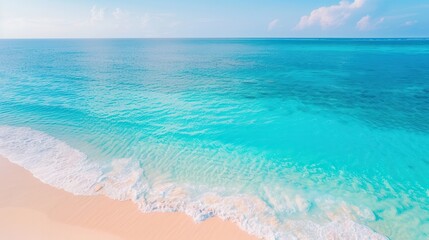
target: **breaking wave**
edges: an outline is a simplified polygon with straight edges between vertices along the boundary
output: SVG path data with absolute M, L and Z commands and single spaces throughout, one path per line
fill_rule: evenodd
M 249 233 L 264 239 L 387 239 L 386 237 L 374 232 L 368 227 L 358 223 L 353 216 L 360 216 L 366 218 L 375 218 L 369 209 L 361 209 L 343 202 L 338 203 L 344 211 L 354 214 L 334 214 L 329 206 L 338 204 L 325 199 L 316 201 L 307 199 L 301 194 L 281 194 L 281 198 L 272 195 L 278 194 L 273 190 L 267 187 L 265 197 L 249 194 L 231 193 L 225 189 L 174 183 L 160 176 L 154 177 L 145 166 L 130 158 L 116 159 L 104 163 L 90 159 L 87 155 L 63 142 L 45 133 L 25 127 L 0 126 L 0 154 L 6 157 L 11 161 L 29 170 L 35 177 L 48 184 L 67 191 L 77 195 L 97 195 L 102 194 L 117 200 L 133 200 L 142 212 L 165 211 L 174 211 L 183 212 L 190 216 L 196 221 L 202 221 L 213 216 L 232 221 Z M 329 221 L 319 221 L 310 213 L 311 209 L 316 207 L 325 214 L 331 216 Z M 299 212 L 294 218 L 280 220 L 279 214 Z

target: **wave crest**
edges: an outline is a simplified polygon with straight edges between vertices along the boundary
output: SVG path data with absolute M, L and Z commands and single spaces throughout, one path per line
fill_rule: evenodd
M 42 132 L 25 127 L 0 126 L 0 154 L 6 157 L 11 161 L 29 170 L 35 177 L 48 184 L 78 195 L 93 195 L 104 194 L 113 199 L 134 201 L 143 212 L 162 211 L 177 211 L 184 212 L 199 222 L 216 215 L 222 219 L 235 222 L 244 230 L 252 234 L 265 239 L 388 239 L 383 236 L 374 232 L 369 228 L 346 217 L 331 219 L 331 222 L 319 223 L 306 219 L 292 219 L 280 222 L 276 216 L 276 209 L 268 205 L 267 201 L 255 196 L 244 194 L 231 195 L 221 191 L 198 186 L 180 185 L 163 179 L 160 175 L 156 182 L 149 178 L 143 167 L 131 159 L 114 159 L 107 167 L 95 161 L 90 161 L 86 155 L 62 141 Z M 312 203 L 298 195 L 284 199 L 291 201 L 286 204 L 277 204 L 281 206 L 289 206 L 279 210 L 287 212 L 293 211 L 308 212 L 311 207 Z M 361 215 L 372 215 L 365 212 Z M 272 203 L 278 200 L 268 200 Z

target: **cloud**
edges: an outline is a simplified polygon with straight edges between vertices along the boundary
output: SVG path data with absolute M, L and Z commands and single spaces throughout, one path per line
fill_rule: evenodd
M 138 18 L 140 33 L 145 37 L 161 37 L 173 35 L 177 31 L 177 27 L 182 24 L 181 23 L 174 14 L 164 13 L 145 13 Z
M 112 13 L 113 17 L 118 20 L 124 19 L 124 18 L 128 16 L 127 12 L 126 12 L 119 8 L 116 8 Z
M 50 16 L 22 17 L 7 17 L 0 16 L 0 38 L 101 38 L 124 37 L 166 37 L 177 36 L 180 31 L 181 24 L 180 20 L 176 15 L 169 13 L 145 12 L 137 14 L 131 10 L 123 8 L 108 8 L 97 6 L 88 7 L 82 11 L 78 17 L 72 19 L 64 17 L 54 18 Z
M 418 23 L 418 21 L 414 20 L 411 20 L 407 21 L 400 25 L 403 27 L 409 27 L 414 25 Z
M 143 28 L 146 28 L 148 25 L 151 19 L 150 15 L 146 13 L 142 16 L 144 17 L 141 17 L 141 24 Z
M 62 19 L 60 18 L 41 17 L 35 18 L 21 18 L 5 18 L 0 21 L 0 38 L 4 37 L 9 38 L 26 38 L 31 37 L 35 38 L 70 37 L 74 37 L 74 33 L 79 29 L 75 29 L 76 21 Z
M 267 28 L 269 32 L 270 31 L 273 30 L 277 25 L 279 21 L 279 19 L 275 19 L 270 22 L 269 23 Z
M 367 30 L 369 28 L 370 24 L 371 17 L 369 15 L 365 15 L 367 16 L 362 17 L 357 23 L 356 25 L 359 30 L 364 31 L 362 30 Z
M 344 24 L 347 19 L 357 10 L 363 7 L 366 0 L 355 0 L 351 3 L 345 0 L 341 0 L 338 4 L 334 5 L 321 7 L 312 11 L 309 16 L 302 16 L 300 21 L 294 29 L 301 30 L 313 26 L 319 26 L 323 29 L 325 29 L 333 27 L 337 27 Z
M 98 8 L 94 5 L 91 9 L 91 22 L 96 22 L 104 20 L 105 14 L 105 9 L 103 8 Z
M 385 18 L 384 17 L 377 19 L 379 20 L 373 21 L 372 18 L 368 15 L 367 15 L 363 17 L 356 23 L 356 27 L 361 31 L 366 31 L 376 29 L 378 25 L 379 25 L 384 22 Z

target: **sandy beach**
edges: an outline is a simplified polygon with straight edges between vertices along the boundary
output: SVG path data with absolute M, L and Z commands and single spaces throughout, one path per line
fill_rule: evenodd
M 232 239 L 236 240 L 257 239 L 241 230 L 233 223 L 224 221 L 218 218 L 212 218 L 201 223 L 196 223 L 189 217 L 182 213 L 141 213 L 131 201 L 116 201 L 103 196 L 77 196 L 43 183 L 37 179 L 28 171 L 10 162 L 5 157 L 0 157 L 0 238 L 11 240 L 35 240 L 66 239 L 93 240 L 97 239 L 110 240 L 128 239 L 163 240 L 172 239 L 201 240 L 220 239 L 225 240 Z

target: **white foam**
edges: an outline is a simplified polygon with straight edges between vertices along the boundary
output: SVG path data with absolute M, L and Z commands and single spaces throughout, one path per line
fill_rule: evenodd
M 97 165 L 90 163 L 85 154 L 69 146 L 65 143 L 51 136 L 39 131 L 32 130 L 31 128 L 21 127 L 0 126 L 0 154 L 6 157 L 11 161 L 31 171 L 34 176 L 46 183 L 73 193 L 83 195 L 88 195 L 93 194 L 93 186 L 102 174 Z
M 202 221 L 210 217 L 215 216 L 235 222 L 243 229 L 251 234 L 267 239 L 388 239 L 376 233 L 369 228 L 354 221 L 352 215 L 368 218 L 373 218 L 372 212 L 347 205 L 342 206 L 342 214 L 332 213 L 331 221 L 322 223 L 310 219 L 309 211 L 315 205 L 329 215 L 330 207 L 336 203 L 325 200 L 316 202 L 310 201 L 299 194 L 291 194 L 283 189 L 284 194 L 270 193 L 270 189 L 265 189 L 267 200 L 251 195 L 229 195 L 221 190 L 208 189 L 201 186 L 195 186 L 179 185 L 164 179 L 160 176 L 155 180 L 149 177 L 143 166 L 130 159 L 116 159 L 108 166 L 102 166 L 94 161 L 90 161 L 86 155 L 78 150 L 71 147 L 64 142 L 42 132 L 23 127 L 0 126 L 0 154 L 32 172 L 34 176 L 51 185 L 79 195 L 89 195 L 104 194 L 114 199 L 134 201 L 143 212 L 158 211 L 177 211 L 184 212 L 198 221 Z M 300 218 L 282 219 L 276 217 L 277 211 L 289 214 L 301 213 Z

